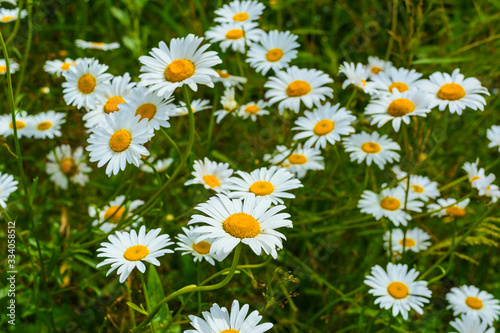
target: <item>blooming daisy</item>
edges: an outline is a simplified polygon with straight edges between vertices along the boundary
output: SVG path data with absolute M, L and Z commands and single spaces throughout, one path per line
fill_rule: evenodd
M 44 71 L 50 74 L 55 75 L 58 77 L 60 77 L 62 73 L 66 72 L 71 66 L 75 66 L 76 62 L 76 61 L 69 58 L 67 58 L 63 61 L 57 59 L 55 60 L 47 60 L 44 65 Z
M 98 257 L 107 257 L 104 261 L 98 264 L 96 268 L 106 265 L 111 264 L 111 267 L 106 276 L 118 268 L 117 274 L 120 276 L 119 282 L 123 283 L 136 266 L 140 272 L 144 273 L 146 268 L 143 262 L 144 261 L 159 267 L 160 263 L 157 258 L 167 253 L 173 253 L 173 251 L 164 247 L 174 244 L 170 240 L 170 236 L 166 234 L 158 236 L 162 228 L 150 230 L 146 235 L 146 227 L 142 226 L 138 233 L 134 230 L 130 232 L 117 232 L 113 235 L 108 236 L 109 242 L 100 243 L 102 247 L 96 251 L 99 252 Z
M 490 143 L 488 145 L 489 149 L 490 148 L 498 147 L 499 153 L 500 151 L 500 126 L 493 125 L 490 129 L 487 130 L 487 137 L 490 141 Z
M 493 327 L 489 328 L 487 323 L 481 320 L 476 316 L 470 314 L 462 315 L 462 318 L 457 318 L 449 324 L 458 331 L 456 332 L 449 332 L 452 333 L 495 333 L 495 329 Z
M 17 133 L 19 138 L 23 137 L 31 137 L 33 134 L 33 117 L 29 116 L 26 111 L 18 111 L 15 118 Z M 12 121 L 12 117 L 11 114 L 7 114 L 0 116 L 0 136 L 4 136 L 6 137 L 14 134 L 14 125 Z
M 456 68 L 451 75 L 446 73 L 436 72 L 430 76 L 422 86 L 422 88 L 429 93 L 429 107 L 433 108 L 438 105 L 440 111 L 444 111 L 447 106 L 449 111 L 461 115 L 462 111 L 468 107 L 474 110 L 483 110 L 486 102 L 482 95 L 490 95 L 486 87 L 482 87 L 480 81 L 473 77 L 467 78 L 462 74 L 459 73 L 460 69 Z
M 440 193 L 438 189 L 438 183 L 430 180 L 428 177 L 417 175 L 410 175 L 410 188 L 409 193 L 412 193 L 413 196 L 420 200 L 425 201 L 439 197 Z M 403 188 L 406 193 L 406 187 L 408 183 L 407 174 L 406 172 L 401 171 L 399 167 L 396 166 L 391 169 L 396 174 L 396 178 L 400 181 L 399 186 Z
M 463 168 L 467 173 L 469 181 L 473 187 L 477 189 L 481 192 L 483 191 L 495 180 L 495 174 L 490 174 L 486 176 L 484 168 L 478 169 L 479 159 L 478 157 L 477 160 L 473 163 L 468 162 L 464 163 Z M 479 194 L 483 195 L 482 193 Z
M 19 182 L 16 179 L 15 181 L 13 176 L 5 173 L 0 173 L 0 206 L 2 206 L 5 210 L 7 206 L 7 199 L 9 198 L 10 194 L 16 191 L 17 190 L 17 186 Z
M 446 299 L 451 304 L 447 306 L 447 309 L 452 309 L 454 317 L 460 314 L 466 314 L 478 318 L 492 326 L 493 321 L 498 319 L 500 314 L 500 308 L 499 301 L 497 300 L 490 294 L 485 291 L 481 291 L 476 287 L 471 285 L 471 286 L 464 285 L 460 287 L 453 287 L 447 295 L 446 293 Z
M 308 111 L 304 112 L 305 117 L 299 117 L 295 124 L 297 126 L 291 129 L 302 131 L 295 135 L 293 139 L 298 140 L 306 138 L 310 138 L 304 143 L 305 147 L 311 147 L 314 145 L 315 148 L 325 148 L 328 142 L 333 145 L 336 142 L 340 140 L 340 135 L 349 135 L 355 131 L 351 124 L 357 118 L 344 108 L 339 108 L 341 104 L 332 105 L 328 102 L 324 105 L 319 107 L 312 112 Z
M 391 61 L 385 61 L 377 57 L 369 56 L 368 59 L 368 65 L 366 66 L 370 73 L 370 77 L 374 78 L 373 77 L 378 75 L 379 74 L 387 72 L 393 67 Z
M 242 88 L 241 84 L 245 84 L 247 82 L 247 78 L 238 76 L 231 75 L 225 70 L 221 70 L 215 69 L 215 70 L 219 76 L 212 79 L 213 82 L 215 83 L 219 82 L 223 83 L 224 87 L 227 88 L 235 87 L 239 89 L 243 89 Z
M 48 138 L 53 139 L 54 137 L 58 137 L 62 135 L 60 129 L 61 125 L 65 123 L 65 118 L 66 114 L 61 112 L 50 111 L 38 114 L 33 117 L 33 121 L 32 136 L 38 139 L 44 139 Z
M 419 201 L 412 195 L 409 192 L 407 197 L 404 189 L 400 187 L 395 188 L 387 188 L 378 193 L 366 190 L 362 193 L 361 198 L 358 203 L 358 208 L 360 208 L 362 213 L 372 214 L 378 221 L 383 217 L 385 217 L 392 221 L 397 226 L 401 225 L 406 226 L 407 222 L 411 220 L 411 215 L 405 211 L 405 199 L 406 201 L 406 211 L 421 212 L 424 205 L 421 201 Z
M 372 288 L 369 293 L 379 297 L 375 300 L 375 304 L 380 304 L 380 307 L 386 310 L 392 308 L 392 313 L 395 317 L 400 313 L 406 321 L 408 318 L 408 312 L 412 307 L 418 314 L 423 314 L 423 307 L 425 303 L 429 303 L 432 293 L 427 287 L 427 281 L 415 281 L 420 273 L 414 269 L 409 270 L 407 265 L 388 263 L 386 271 L 379 265 L 372 267 L 371 272 L 372 275 L 368 275 L 364 283 Z
M 438 211 L 430 215 L 435 216 L 441 217 L 443 216 L 462 217 L 466 215 L 466 208 L 470 201 L 468 198 L 462 201 L 457 203 L 457 200 L 452 198 L 448 199 L 441 199 L 443 198 L 437 200 L 437 203 L 432 203 L 427 206 L 427 211 L 431 212 L 432 211 Z
M 112 231 L 121 221 L 130 218 L 136 222 L 132 225 L 137 226 L 137 223 L 142 222 L 142 217 L 132 215 L 132 212 L 145 203 L 141 200 L 134 200 L 130 202 L 125 202 L 125 195 L 120 195 L 113 200 L 101 210 L 102 209 L 97 209 L 93 206 L 90 206 L 88 210 L 90 217 L 95 218 L 92 224 L 94 226 L 98 226 L 103 232 L 108 233 Z
M 260 100 L 256 102 L 251 102 L 244 105 L 243 105 L 239 108 L 238 115 L 244 119 L 252 118 L 251 119 L 255 122 L 257 120 L 257 116 L 269 115 L 269 111 L 264 109 L 268 107 L 268 103 L 263 100 Z
M 286 169 L 290 172 L 296 175 L 297 178 L 303 178 L 308 170 L 324 170 L 324 159 L 319 150 L 312 148 L 308 148 L 298 145 L 296 149 L 292 151 L 285 146 L 276 146 L 276 152 L 273 156 L 266 154 L 263 159 L 268 161 L 272 164 L 274 164 Z
M 272 77 L 265 83 L 264 87 L 271 89 L 266 92 L 265 97 L 270 98 L 269 103 L 271 105 L 277 102 L 280 102 L 278 106 L 281 115 L 285 108 L 290 109 L 298 113 L 300 109 L 300 104 L 301 100 L 305 104 L 307 108 L 311 108 L 315 105 L 320 108 L 321 102 L 328 98 L 333 98 L 333 89 L 325 85 L 334 82 L 328 75 L 321 71 L 313 69 L 299 69 L 296 65 L 281 71 L 277 72 L 276 76 Z
M 391 246 L 393 252 L 401 254 L 403 252 L 403 248 L 410 250 L 416 253 L 426 250 L 431 244 L 430 240 L 431 236 L 423 230 L 419 228 L 408 229 L 405 236 L 404 230 L 396 228 L 391 231 L 387 231 L 384 235 L 384 245 L 388 250 Z
M 234 87 L 232 88 L 227 88 L 224 93 L 224 94 L 221 98 L 221 103 L 223 107 L 223 109 L 215 111 L 214 115 L 216 118 L 216 122 L 218 123 L 227 115 L 237 110 L 239 105 L 235 98 L 235 91 Z
M 216 255 L 220 255 L 221 260 L 227 256 L 240 242 L 249 246 L 255 254 L 259 255 L 263 252 L 277 259 L 277 250 L 282 249 L 282 240 L 286 237 L 275 229 L 282 227 L 292 228 L 292 222 L 287 219 L 291 216 L 287 213 L 278 213 L 287 207 L 278 205 L 271 208 L 272 202 L 269 198 L 258 198 L 254 196 L 249 196 L 242 200 L 236 199 L 231 200 L 221 193 L 209 199 L 206 203 L 199 204 L 195 209 L 207 215 L 193 215 L 189 223 L 202 223 L 207 224 L 198 227 L 197 232 L 200 236 L 196 239 L 196 243 L 209 239 L 214 239 L 210 250 Z
M 99 64 L 98 60 L 91 58 L 84 58 L 77 60 L 75 66 L 71 66 L 63 75 L 67 81 L 62 84 L 63 88 L 64 98 L 67 104 L 75 106 L 78 108 L 84 107 L 88 110 L 96 107 L 98 96 L 102 95 L 105 91 L 106 84 L 112 79 L 112 75 L 104 72 L 108 69 L 107 65 Z
M 249 309 L 248 304 L 243 305 L 241 309 L 238 301 L 234 300 L 231 308 L 229 312 L 225 307 L 220 308 L 218 304 L 213 304 L 209 312 L 204 311 L 202 314 L 204 319 L 192 315 L 188 316 L 191 321 L 190 323 L 194 330 L 187 330 L 183 333 L 262 333 L 270 330 L 274 325 L 270 323 L 263 323 L 259 325 L 258 324 L 262 319 L 257 310 L 254 311 L 247 316 Z
M 242 23 L 226 23 L 210 28 L 205 34 L 207 39 L 213 42 L 217 42 L 224 53 L 229 47 L 236 52 L 245 53 L 245 48 L 260 40 L 260 39 L 264 32 L 261 29 L 257 28 L 258 24 L 253 22 L 246 22 Z
M 425 82 L 419 79 L 422 77 L 422 74 L 415 71 L 414 69 L 410 70 L 403 68 L 397 69 L 393 67 L 386 72 L 381 73 L 371 78 L 373 80 L 368 84 L 375 89 L 374 93 L 377 95 L 388 95 L 392 94 L 394 89 L 402 93 L 411 90 L 415 90 Z
M 65 190 L 68 189 L 68 180 L 83 187 L 88 181 L 88 174 L 92 169 L 85 163 L 86 157 L 84 154 L 83 147 L 78 147 L 73 152 L 69 145 L 60 145 L 48 154 L 47 158 L 46 171 L 52 181 L 59 187 Z
M 262 13 L 265 7 L 263 4 L 257 1 L 249 1 L 247 0 L 243 1 L 235 0 L 223 6 L 215 11 L 215 14 L 219 16 L 214 19 L 215 22 L 224 23 L 229 23 L 233 22 L 237 23 L 248 22 L 252 21 L 257 20 Z
M 344 62 L 339 69 L 339 73 L 343 73 L 347 79 L 343 83 L 342 87 L 344 90 L 348 86 L 352 84 L 356 87 L 367 93 L 373 93 L 374 91 L 373 87 L 367 83 L 368 78 L 370 74 L 369 70 L 362 64 L 360 63 L 355 64 L 353 63 Z
M 0 22 L 2 23 L 6 23 L 14 21 L 20 17 L 21 17 L 21 19 L 25 18 L 28 14 L 27 10 L 25 9 L 21 10 L 21 11 L 19 16 L 19 9 L 19 8 L 10 9 L 0 8 Z
M 96 42 L 88 41 L 78 39 L 74 41 L 76 42 L 75 43 L 79 48 L 86 49 L 94 49 L 107 51 L 116 49 L 120 47 L 119 43 L 115 42 L 111 43 Z
M 92 132 L 88 141 L 90 145 L 86 148 L 90 153 L 90 161 L 93 162 L 99 161 L 97 167 L 101 167 L 107 163 L 106 172 L 107 176 L 115 175 L 121 170 L 125 169 L 127 163 L 131 163 L 138 167 L 140 166 L 141 155 L 149 156 L 149 152 L 143 145 L 154 136 L 153 128 L 148 125 L 148 121 L 145 119 L 140 120 L 141 116 L 135 114 L 129 111 L 120 111 L 105 115 L 105 122 L 91 130 Z
M 358 134 L 354 134 L 349 137 L 343 139 L 346 152 L 351 152 L 350 156 L 351 160 L 360 163 L 365 159 L 368 166 L 373 162 L 378 165 L 380 169 L 383 169 L 386 163 L 398 162 L 401 156 L 396 151 L 400 150 L 399 144 L 390 139 L 387 135 L 380 136 L 376 131 L 370 134 L 366 132 L 363 132 Z
M 250 196 L 265 197 L 269 198 L 273 204 L 283 204 L 284 202 L 282 198 L 292 199 L 296 196 L 289 192 L 289 191 L 303 186 L 299 180 L 294 178 L 293 174 L 282 168 L 274 166 L 268 168 L 261 168 L 248 173 L 241 171 L 237 171 L 236 174 L 242 178 L 235 177 L 231 179 L 228 187 L 232 192 L 228 195 L 232 198 L 243 199 Z
M 179 234 L 176 238 L 178 239 L 176 251 L 182 251 L 182 255 L 191 254 L 194 258 L 194 262 L 200 261 L 200 262 L 204 259 L 212 265 L 216 265 L 214 259 L 220 261 L 218 256 L 210 252 L 211 247 L 213 240 L 209 239 L 203 240 L 205 241 L 196 242 L 197 237 L 200 235 L 196 233 L 196 228 L 191 227 L 187 228 L 183 227 L 182 229 L 184 233 Z
M 191 108 L 193 113 L 209 109 L 211 108 L 209 100 L 194 99 L 196 100 L 191 101 Z M 173 112 L 169 115 L 172 117 L 176 117 L 188 115 L 188 110 L 186 106 L 186 102 L 180 101 L 180 106 L 175 107 L 171 112 Z
M 173 162 L 173 158 L 158 159 L 155 163 L 153 158 L 150 157 L 148 160 L 152 165 L 153 163 L 155 170 L 159 173 L 165 172 L 168 168 Z M 154 171 L 150 166 L 145 163 L 141 165 L 140 169 L 145 172 L 150 173 L 154 173 Z
M 195 177 L 187 182 L 183 185 L 202 184 L 207 189 L 211 189 L 217 192 L 225 192 L 228 190 L 228 186 L 230 178 L 234 171 L 230 169 L 228 163 L 219 163 L 211 161 L 205 157 L 203 161 L 201 160 L 195 161 L 193 166 L 194 170 L 191 174 Z
M 204 52 L 210 47 L 210 43 L 199 47 L 204 39 L 189 33 L 188 37 L 171 39 L 169 48 L 163 41 L 159 43 L 159 48 L 153 48 L 149 56 L 142 56 L 138 59 L 143 65 L 140 70 L 141 72 L 139 86 L 147 86 L 150 92 L 156 92 L 157 95 L 167 98 L 173 93 L 175 89 L 185 84 L 189 86 L 192 90 L 197 91 L 197 84 L 201 84 L 213 87 L 212 77 L 217 77 L 218 75 L 212 67 L 223 62 L 215 51 Z
M 11 59 L 9 59 L 10 73 L 12 74 L 16 72 L 19 68 L 19 64 L 13 60 Z M 5 75 L 7 72 L 7 68 L 5 59 L 0 59 L 0 75 Z
M 296 49 L 300 46 L 297 42 L 298 37 L 290 33 L 289 31 L 281 32 L 277 30 L 273 30 L 263 34 L 259 40 L 259 42 L 252 45 L 248 51 L 248 57 L 246 60 L 256 71 L 266 75 L 271 68 L 275 72 L 283 68 L 287 67 L 290 62 L 297 57 L 298 52 Z

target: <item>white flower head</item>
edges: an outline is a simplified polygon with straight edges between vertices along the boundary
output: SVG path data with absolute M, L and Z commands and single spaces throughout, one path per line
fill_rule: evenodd
M 447 309 L 452 309 L 454 316 L 458 316 L 460 314 L 465 314 L 473 316 L 480 319 L 490 325 L 499 318 L 500 312 L 500 308 L 499 301 L 486 291 L 482 291 L 476 287 L 471 285 L 471 286 L 464 285 L 460 287 L 453 287 L 446 296 L 447 301 L 451 304 L 447 305 Z
M 70 181 L 83 187 L 88 181 L 88 173 L 92 170 L 86 163 L 86 156 L 84 153 L 83 147 L 78 147 L 73 151 L 69 145 L 62 145 L 57 147 L 52 151 L 51 151 L 47 157 L 46 172 L 50 175 L 50 179 L 59 187 L 65 190 L 68 189 L 69 180 Z
M 262 13 L 265 7 L 263 4 L 257 1 L 243 0 L 244 1 L 235 0 L 214 11 L 217 16 L 214 20 L 215 22 L 224 23 L 241 23 L 254 21 L 258 19 Z
M 377 164 L 380 169 L 383 169 L 386 163 L 398 162 L 401 156 L 396 152 L 401 149 L 398 143 L 395 142 L 386 135 L 381 136 L 376 131 L 370 134 L 366 132 L 363 132 L 358 134 L 354 134 L 349 137 L 343 139 L 343 141 L 346 152 L 350 152 L 351 161 L 356 161 L 358 164 L 365 160 L 368 166 L 373 163 Z
M 260 40 L 261 36 L 265 33 L 261 29 L 257 28 L 258 24 L 254 22 L 249 22 L 239 23 L 234 22 L 232 23 L 223 23 L 220 25 L 210 28 L 205 34 L 207 39 L 213 42 L 218 43 L 223 52 L 226 52 L 230 47 L 234 52 L 245 53 L 245 48 Z
M 215 265 L 215 260 L 220 261 L 219 256 L 216 255 L 210 252 L 213 239 L 207 239 L 203 241 L 195 242 L 199 235 L 196 231 L 196 228 L 192 227 L 186 228 L 184 227 L 182 228 L 183 232 L 176 237 L 178 239 L 176 251 L 181 251 L 182 255 L 191 254 L 194 258 L 194 262 L 200 261 L 200 262 L 204 259 L 212 265 Z
M 302 145 L 298 145 L 294 150 L 290 149 L 285 146 L 277 146 L 274 155 L 266 154 L 263 159 L 274 165 L 284 168 L 294 175 L 299 179 L 304 177 L 308 170 L 324 170 L 324 159 L 319 149 L 302 147 Z
M 119 43 L 115 42 L 109 43 L 98 42 L 90 41 L 86 41 L 78 39 L 76 41 L 75 39 L 75 43 L 79 48 L 86 49 L 93 49 L 107 51 L 116 49 L 120 47 Z
M 230 169 L 228 163 L 219 163 L 212 161 L 205 157 L 204 160 L 199 160 L 195 161 L 193 166 L 194 170 L 191 174 L 195 177 L 187 182 L 183 185 L 202 184 L 207 189 L 213 190 L 217 192 L 227 192 L 232 173 L 233 174 L 234 170 Z
M 0 206 L 1 206 L 5 209 L 7 206 L 7 200 L 11 194 L 17 190 L 17 186 L 19 182 L 15 180 L 13 176 L 5 173 L 0 173 Z
M 386 232 L 384 235 L 384 245 L 386 249 L 392 248 L 393 253 L 402 254 L 404 247 L 407 251 L 411 251 L 417 253 L 426 250 L 431 244 L 430 240 L 431 236 L 423 230 L 417 227 L 412 229 L 408 229 L 405 236 L 405 233 L 402 229 L 396 228 Z

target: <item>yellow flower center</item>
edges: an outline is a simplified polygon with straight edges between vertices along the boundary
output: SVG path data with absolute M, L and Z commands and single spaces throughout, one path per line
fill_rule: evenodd
M 216 177 L 212 175 L 205 175 L 204 177 L 203 175 L 203 180 L 209 187 L 213 188 L 218 187 L 221 185 L 219 179 Z
M 334 122 L 328 119 L 325 119 L 320 121 L 315 125 L 313 130 L 316 135 L 321 136 L 328 134 L 334 130 L 335 124 Z
M 194 74 L 195 70 L 195 66 L 191 61 L 183 59 L 176 59 L 169 64 L 166 68 L 164 72 L 164 76 L 167 81 L 172 82 L 180 82 L 185 80 L 189 78 Z
M 61 69 L 64 70 L 68 70 L 70 68 L 71 64 L 66 62 L 65 62 L 61 65 Z
M 424 192 L 424 188 L 422 186 L 416 185 L 411 185 L 410 187 L 412 188 L 415 193 L 422 193 Z
M 458 100 L 464 97 L 466 93 L 464 89 L 461 85 L 454 83 L 446 83 L 440 88 L 437 94 L 437 97 L 443 100 L 449 100 L 451 101 Z
M 307 94 L 311 91 L 311 88 L 308 82 L 301 80 L 296 80 L 292 82 L 287 86 L 286 91 L 287 95 L 291 97 L 298 97 L 303 96 Z
M 146 258 L 149 253 L 149 251 L 147 247 L 143 245 L 135 245 L 128 248 L 127 249 L 124 254 L 124 258 L 130 261 L 138 261 L 143 259 Z
M 0 73 L 5 73 L 6 72 L 7 68 L 6 66 L 0 65 Z
M 296 164 L 301 165 L 307 163 L 308 160 L 307 159 L 304 155 L 300 154 L 291 154 L 288 158 L 289 162 L 292 164 Z
M 244 112 L 251 114 L 255 114 L 259 112 L 260 108 L 256 105 L 250 105 L 245 108 Z
M 123 206 L 110 206 L 106 211 L 104 217 L 107 220 L 109 220 L 117 222 L 121 221 L 123 215 L 125 211 L 125 207 Z
M 5 16 L 0 19 L 4 22 L 7 22 L 16 18 L 15 16 Z
M 79 79 L 77 85 L 79 91 L 84 94 L 89 94 L 93 92 L 96 86 L 96 79 L 90 74 L 83 74 Z
M 49 129 L 52 128 L 53 125 L 52 122 L 48 121 L 43 121 L 38 124 L 36 128 L 40 131 L 44 131 Z
M 237 40 L 244 37 L 244 31 L 241 29 L 230 29 L 226 34 L 226 39 L 233 40 Z
M 404 92 L 408 90 L 409 90 L 409 88 L 405 83 L 401 82 L 395 82 L 390 85 L 388 90 L 392 93 L 393 89 L 396 88 L 400 92 Z
M 224 330 L 219 333 L 239 333 L 239 331 L 237 330 L 231 329 L 227 329 L 229 330 Z
M 409 99 L 403 98 L 398 98 L 400 99 L 396 99 L 390 103 L 387 109 L 387 113 L 392 116 L 395 117 L 400 117 L 410 113 L 414 111 L 415 109 L 415 104 L 411 101 Z
M 16 121 L 16 127 L 17 129 L 21 129 L 25 127 L 26 127 L 26 123 L 22 121 Z M 12 121 L 9 125 L 10 128 L 13 129 L 13 124 Z
M 363 87 L 366 87 L 367 85 L 366 80 L 362 79 L 359 81 L 361 82 Z
M 69 176 L 73 176 L 74 175 L 78 172 L 78 168 L 75 161 L 71 158 L 65 158 L 60 161 L 60 166 L 63 173 Z
M 406 298 L 409 294 L 409 290 L 407 286 L 404 283 L 400 282 L 393 282 L 391 283 L 390 283 L 387 289 L 388 292 L 393 298 L 398 299 L 402 299 Z
M 105 44 L 101 42 L 90 42 L 93 46 L 98 47 L 103 47 Z
M 119 109 L 118 104 L 125 103 L 125 100 L 120 96 L 113 96 L 115 97 L 110 97 L 107 101 L 104 106 L 104 112 L 108 114 L 118 111 L 119 111 Z
M 200 254 L 206 254 L 210 252 L 211 244 L 205 241 L 202 241 L 196 244 L 193 244 L 193 249 Z
M 126 150 L 130 145 L 132 140 L 132 136 L 128 130 L 121 129 L 114 132 L 109 141 L 110 148 L 115 152 L 122 152 Z
M 471 183 L 481 178 L 479 176 L 475 176 L 470 180 L 470 184 Z
M 407 239 L 401 239 L 399 243 L 403 246 L 406 247 L 412 247 L 416 245 L 416 241 L 410 238 L 405 238 Z
M 274 188 L 273 184 L 267 181 L 257 181 L 250 186 L 249 190 L 253 193 L 258 196 L 263 196 L 271 194 L 274 190 Z
M 361 145 L 361 149 L 366 153 L 377 153 L 381 151 L 381 148 L 379 144 L 374 142 L 366 142 Z
M 371 68 L 371 72 L 374 74 L 378 74 L 381 70 L 382 69 L 378 66 L 374 66 Z
M 252 216 L 245 213 L 241 212 L 230 215 L 223 223 L 223 229 L 228 233 L 234 237 L 242 239 L 247 238 L 254 238 L 259 234 L 260 230 L 260 225 L 258 221 Z
M 392 197 L 385 197 L 380 201 L 380 205 L 383 209 L 387 210 L 394 211 L 399 209 L 401 205 L 400 201 L 396 198 Z
M 219 70 L 216 69 L 215 71 L 218 73 L 221 78 L 225 79 L 230 77 L 230 74 L 226 72 Z
M 475 310 L 478 310 L 483 308 L 483 302 L 479 298 L 472 296 L 468 296 L 465 301 L 466 305 Z
M 245 21 L 249 19 L 249 15 L 245 12 L 241 12 L 239 13 L 238 13 L 233 16 L 233 20 L 236 21 L 241 21 L 239 22 Z
M 449 215 L 456 217 L 462 217 L 466 215 L 466 210 L 457 206 L 451 206 L 446 209 L 446 213 Z
M 136 116 L 139 115 L 141 116 L 140 120 L 146 118 L 149 120 L 153 119 L 155 115 L 157 110 L 155 105 L 151 103 L 145 103 L 138 107 L 135 114 Z
M 270 62 L 274 62 L 278 61 L 282 58 L 284 53 L 281 49 L 277 48 L 273 48 L 269 50 L 266 55 L 266 59 Z

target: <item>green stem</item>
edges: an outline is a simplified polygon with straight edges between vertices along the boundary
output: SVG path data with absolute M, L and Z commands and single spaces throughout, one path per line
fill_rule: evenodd
M 125 286 L 127 294 L 127 298 L 128 302 L 133 303 L 132 300 L 131 293 L 129 285 L 130 279 L 130 277 L 129 277 L 125 284 Z M 133 327 L 135 328 L 136 327 L 135 314 L 134 310 L 130 307 L 128 307 Z
M 144 273 L 139 273 L 140 280 L 143 288 L 144 298 L 145 296 L 146 305 L 148 313 L 152 312 L 151 311 L 151 306 L 148 292 L 146 283 L 144 277 Z M 154 332 L 156 331 L 155 327 L 154 322 L 151 321 L 151 324 L 152 332 Z
M 29 54 L 31 47 L 32 32 L 33 28 L 32 15 L 32 5 L 30 1 L 28 0 L 27 3 L 27 9 L 28 13 L 27 17 L 28 23 L 28 32 L 25 52 L 23 56 L 23 62 L 17 84 L 15 96 L 19 101 L 19 96 L 21 88 L 28 62 Z M 19 17 L 18 20 L 20 19 Z
M 161 130 L 161 131 L 165 136 L 167 140 L 172 145 L 179 155 L 180 156 L 182 156 L 182 154 L 177 144 L 176 143 L 162 127 Z

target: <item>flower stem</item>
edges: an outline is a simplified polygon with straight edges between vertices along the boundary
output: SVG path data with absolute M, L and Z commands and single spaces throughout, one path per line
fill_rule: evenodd
M 146 283 L 144 277 L 144 273 L 140 273 L 139 275 L 143 289 L 143 291 L 146 303 L 146 307 L 149 314 L 151 311 L 151 306 L 149 298 L 149 296 Z M 154 322 L 151 322 L 151 324 L 152 332 L 156 332 Z

